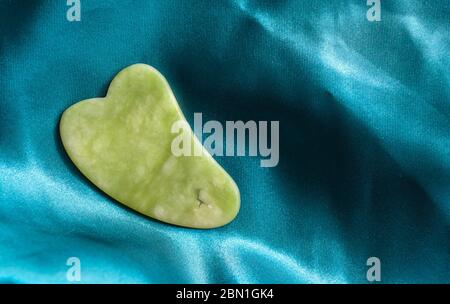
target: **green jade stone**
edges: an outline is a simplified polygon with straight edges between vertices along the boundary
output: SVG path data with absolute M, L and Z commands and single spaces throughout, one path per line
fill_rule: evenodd
M 170 131 L 174 123 L 180 121 L 187 123 L 169 85 L 163 76 L 156 69 L 144 64 L 136 64 L 124 69 L 115 77 L 110 86 L 106 97 L 89 99 L 74 104 L 63 113 L 60 123 L 60 134 L 64 147 L 70 158 L 83 174 L 94 184 L 117 201 L 149 217 L 171 224 L 195 228 L 213 228 L 222 226 L 235 219 L 240 207 L 240 197 L 238 188 L 233 180 L 202 146 L 189 127 L 186 128 L 193 148 L 202 150 L 201 156 L 175 156 L 171 150 L 172 142 L 177 135 Z

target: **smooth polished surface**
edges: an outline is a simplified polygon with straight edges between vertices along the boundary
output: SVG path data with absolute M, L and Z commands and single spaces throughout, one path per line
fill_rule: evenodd
M 182 113 L 166 79 L 156 69 L 144 64 L 136 64 L 122 70 L 111 83 L 106 97 L 84 100 L 71 106 L 63 113 L 60 124 L 60 133 L 63 144 L 70 157 L 85 176 L 103 191 L 127 206 L 145 215 L 171 224 L 195 228 L 215 228 L 225 225 L 235 218 L 240 207 L 239 191 L 234 181 L 208 153 L 194 136 Z M 186 155 L 179 155 L 172 150 L 184 145 L 191 148 Z M 172 128 L 178 124 L 182 126 L 176 133 Z M 177 145 L 177 137 L 183 140 Z M 194 151 L 202 152 L 195 156 Z
M 428 1 L 410 0 L 382 1 L 382 21 L 373 23 L 366 20 L 366 1 L 242 1 L 82 1 L 82 22 L 66 22 L 67 1 L 2 1 L 0 5 L 0 277 L 2 282 L 66 282 L 66 262 L 69 257 L 80 257 L 83 282 L 178 282 L 248 282 L 253 283 L 366 282 L 367 259 L 372 256 L 380 257 L 383 283 L 450 282 L 450 155 L 449 0 Z M 60 140 L 58 126 L 62 111 L 80 100 L 105 95 L 111 80 L 122 68 L 138 62 L 147 63 L 157 68 L 168 80 L 186 117 L 192 126 L 193 112 L 203 112 L 203 120 L 280 120 L 280 162 L 276 168 L 261 168 L 257 157 L 220 157 L 216 159 L 234 179 L 240 188 L 242 204 L 239 216 L 226 227 L 210 230 L 185 229 L 150 220 L 113 202 L 83 177 L 67 157 Z

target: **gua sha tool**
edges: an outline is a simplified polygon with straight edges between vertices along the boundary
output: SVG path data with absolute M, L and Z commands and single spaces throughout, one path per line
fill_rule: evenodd
M 148 65 L 136 64 L 124 69 L 115 77 L 110 86 L 106 97 L 84 100 L 68 108 L 62 116 L 60 123 L 60 133 L 63 144 L 70 158 L 85 176 L 108 195 L 127 206 L 145 215 L 170 224 L 195 228 L 212 228 L 224 225 L 233 220 L 239 211 L 240 203 L 239 191 L 234 181 L 224 170 L 203 148 L 189 127 L 187 131 L 193 147 L 203 151 L 202 156 L 174 156 L 171 149 L 172 140 L 179 135 L 171 132 L 172 125 L 177 121 L 186 121 L 166 80 L 158 71 Z

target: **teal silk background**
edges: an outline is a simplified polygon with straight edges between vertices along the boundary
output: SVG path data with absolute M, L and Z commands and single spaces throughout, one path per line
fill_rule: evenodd
M 0 281 L 20 283 L 66 283 L 67 258 L 78 257 L 81 261 L 82 283 L 366 283 L 367 258 L 380 257 L 382 283 L 450 282 L 450 1 L 382 0 L 381 22 L 368 22 L 366 0 L 318 1 L 251 1 L 239 0 L 217 1 L 105 1 L 81 0 L 81 22 L 68 22 L 66 1 L 0 1 Z M 58 125 L 61 114 L 70 105 L 87 98 L 104 96 L 111 80 L 123 67 L 140 62 L 154 66 L 166 76 L 187 118 L 192 125 L 194 112 L 203 112 L 203 120 L 280 120 L 280 162 L 276 168 L 261 168 L 256 157 L 217 157 L 218 162 L 233 176 L 241 191 L 242 207 L 237 219 L 223 228 L 202 231 L 171 226 L 144 217 L 122 206 L 105 195 L 82 176 L 67 157 L 59 139 Z

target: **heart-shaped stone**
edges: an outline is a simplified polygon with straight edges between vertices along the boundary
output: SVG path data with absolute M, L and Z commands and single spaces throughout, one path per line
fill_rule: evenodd
M 108 195 L 127 206 L 143 214 L 161 221 L 181 226 L 197 228 L 212 228 L 224 225 L 233 220 L 239 211 L 240 203 L 239 191 L 234 181 L 216 161 L 203 148 L 191 129 L 186 128 L 194 149 L 203 151 L 202 156 L 175 156 L 172 152 L 172 143 L 177 134 L 171 132 L 172 125 L 178 120 L 187 123 L 165 78 L 156 70 L 148 65 L 136 64 L 124 69 L 115 77 L 110 86 L 106 97 L 84 100 L 68 108 L 62 116 L 60 123 L 60 132 L 63 144 L 70 158 L 85 176 Z

